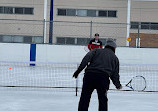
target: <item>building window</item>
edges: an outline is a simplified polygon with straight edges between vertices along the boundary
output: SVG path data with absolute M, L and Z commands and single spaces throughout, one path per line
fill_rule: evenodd
M 92 17 L 96 17 L 96 10 L 87 10 L 87 16 Z
M 33 43 L 45 43 L 43 41 L 43 37 L 33 37 Z
M 108 11 L 108 17 L 116 17 L 117 16 L 117 12 L 115 11 Z
M 3 14 L 33 14 L 34 12 L 33 13 L 34 9 L 33 8 L 29 8 L 17 7 L 7 7 L 3 6 L 5 7 L 0 7 L 0 13 Z
M 32 8 L 24 8 L 24 14 L 34 14 L 34 9 Z
M 89 41 L 90 43 L 90 38 L 77 38 L 73 37 L 75 38 L 71 37 L 57 37 L 57 43 L 56 41 L 57 44 L 66 45 L 64 44 L 75 45 L 75 44 L 78 45 L 88 45 Z M 100 38 L 101 42 L 102 40 L 103 46 L 105 44 L 108 39 L 112 39 L 112 40 L 116 41 L 116 39 L 108 38 Z
M 89 38 L 77 38 L 77 45 L 88 45 L 88 44 L 90 40 Z
M 0 13 L 4 13 L 4 7 L 0 7 Z
M 150 23 L 148 22 L 141 22 L 141 29 L 150 29 Z
M 75 44 L 75 38 L 67 37 L 57 37 L 57 44 L 67 44 L 71 45 Z
M 32 43 L 32 37 L 28 36 L 25 36 L 24 39 L 24 43 Z
M 84 10 L 80 9 L 82 10 L 77 10 L 77 16 L 87 16 L 87 10 Z
M 15 8 L 15 14 L 23 14 L 24 13 L 24 9 L 22 8 Z
M 117 11 L 115 10 L 95 10 L 91 9 L 93 10 L 89 9 L 57 9 L 57 15 L 66 16 L 74 16 L 89 17 L 117 17 Z
M 13 14 L 13 7 L 4 7 L 4 13 L 7 14 Z
M 153 30 L 158 30 L 158 23 L 151 23 L 151 25 L 150 29 Z
M 101 17 L 107 17 L 107 11 L 100 10 L 98 13 L 98 16 Z
M 139 25 L 139 22 L 131 22 L 131 29 L 138 29 Z
M 140 26 L 141 29 L 152 30 L 158 30 L 158 23 L 148 22 L 140 22 L 141 26 L 140 24 L 141 28 Z M 131 29 L 138 29 L 139 25 L 139 22 L 131 22 Z
M 75 44 L 75 38 L 66 38 L 66 44 Z
M 0 34 L 0 42 L 3 42 L 3 38 Z
M 65 38 L 63 37 L 57 37 L 57 44 L 65 44 Z
M 58 15 L 66 16 L 66 9 L 58 9 Z
M 18 43 L 23 43 L 23 41 L 24 41 L 22 36 L 13 36 L 13 42 Z
M 14 35 L 16 36 L 12 35 L 14 36 L 2 35 L 0 35 L 0 42 L 2 42 L 6 43 L 4 42 L 9 43 L 7 42 L 14 43 L 43 43 L 43 39 L 44 40 L 42 36 L 23 36 L 25 37 L 21 36 L 17 35 L 18 36 Z
M 66 15 L 69 16 L 76 16 L 76 10 L 74 9 L 67 9 L 66 11 Z
M 6 36 L 8 35 L 4 36 L 3 37 L 3 42 L 12 42 L 12 36 Z

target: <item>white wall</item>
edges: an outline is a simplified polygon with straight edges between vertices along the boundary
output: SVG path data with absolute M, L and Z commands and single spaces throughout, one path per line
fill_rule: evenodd
M 15 44 L 17 43 L 12 44 L 4 43 L 0 43 L 0 61 L 8 61 L 23 62 L 29 62 L 30 60 L 30 45 L 28 44 Z
M 121 47 L 123 48 L 117 48 L 116 53 L 116 54 L 120 60 L 120 64 L 158 64 L 158 56 L 157 58 L 158 52 L 158 48 L 125 48 Z
M 77 63 L 81 62 L 82 58 L 84 57 L 86 53 L 84 49 L 84 46 L 80 46 L 62 45 L 49 45 L 37 44 L 36 51 L 36 61 L 39 62 L 46 62 L 65 63 Z M 116 49 L 116 54 L 118 57 L 120 61 L 120 64 L 158 64 L 158 56 L 157 58 L 158 53 L 158 49 L 156 48 L 130 48 L 120 47 Z M 29 62 L 30 60 L 30 44 L 15 44 L 8 43 L 10 44 L 4 43 L 0 43 L 0 61 L 8 61 L 25 62 Z
M 63 45 L 37 45 L 36 58 L 37 61 L 40 62 L 53 62 L 68 63 L 73 63 L 80 62 L 83 57 L 86 53 L 84 50 L 84 46 L 79 46 Z

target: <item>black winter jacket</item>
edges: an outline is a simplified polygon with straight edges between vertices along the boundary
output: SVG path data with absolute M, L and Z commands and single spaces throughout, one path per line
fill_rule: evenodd
M 85 73 L 89 72 L 96 73 L 103 73 L 110 77 L 113 83 L 116 87 L 117 88 L 119 88 L 121 86 L 119 78 L 119 61 L 117 57 L 113 51 L 109 48 L 106 48 L 102 49 L 94 49 L 94 50 L 87 53 L 83 59 L 77 71 L 80 72 L 86 67 L 85 72 Z

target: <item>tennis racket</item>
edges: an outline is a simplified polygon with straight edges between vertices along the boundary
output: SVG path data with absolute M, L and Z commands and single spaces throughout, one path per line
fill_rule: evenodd
M 144 91 L 146 88 L 146 79 L 142 76 L 136 76 L 134 77 L 124 86 L 128 87 L 134 91 Z

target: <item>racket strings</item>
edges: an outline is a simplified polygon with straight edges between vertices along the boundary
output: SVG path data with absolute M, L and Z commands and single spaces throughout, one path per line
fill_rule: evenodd
M 145 90 L 146 86 L 146 83 L 145 78 L 141 77 L 134 77 L 131 82 L 131 85 L 133 89 L 137 91 L 141 91 Z

